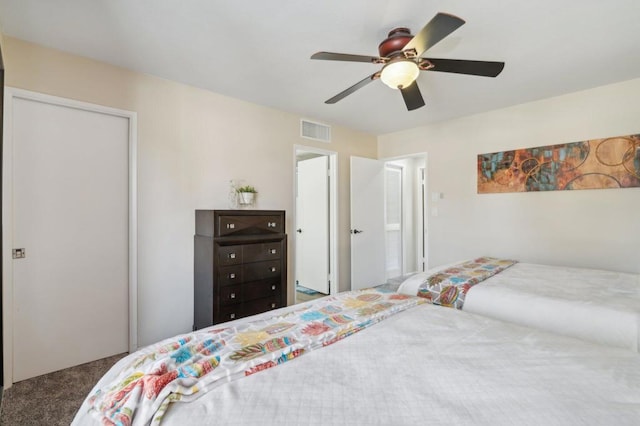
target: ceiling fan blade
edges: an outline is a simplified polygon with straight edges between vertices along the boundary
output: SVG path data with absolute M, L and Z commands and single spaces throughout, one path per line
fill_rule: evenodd
M 359 82 L 324 102 L 327 104 L 333 104 L 337 102 L 361 88 L 368 84 L 372 81 L 378 78 L 379 73 L 377 72 L 365 78 Z
M 436 44 L 465 23 L 465 21 L 453 15 L 442 13 L 438 13 L 435 17 L 430 20 L 405 46 L 402 50 L 407 51 L 413 49 L 416 51 L 416 56 L 420 56 L 427 50 Z
M 412 84 L 407 87 L 400 90 L 407 108 L 410 111 L 417 109 L 425 105 L 425 103 L 418 86 L 416 80 Z
M 328 52 L 317 52 L 311 56 L 311 59 L 328 60 L 341 61 L 356 62 L 375 63 L 373 64 L 381 63 L 385 63 L 386 59 L 383 58 L 370 56 L 338 53 Z
M 464 74 L 491 77 L 495 77 L 500 74 L 504 67 L 504 62 L 483 61 L 467 60 L 442 59 L 423 58 L 433 64 L 432 68 L 426 69 L 429 71 L 434 71 Z

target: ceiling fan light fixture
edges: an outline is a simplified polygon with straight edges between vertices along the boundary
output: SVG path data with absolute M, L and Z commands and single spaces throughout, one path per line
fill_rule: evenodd
M 387 63 L 383 68 L 380 77 L 383 83 L 393 89 L 400 89 L 405 88 L 412 84 L 415 81 L 419 74 L 420 70 L 417 63 L 408 59 L 401 59 Z

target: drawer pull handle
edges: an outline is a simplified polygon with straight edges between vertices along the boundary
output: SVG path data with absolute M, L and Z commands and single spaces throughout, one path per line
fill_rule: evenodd
M 271 308 L 275 308 L 276 307 L 276 303 L 271 303 Z
M 276 254 L 277 252 L 277 250 L 275 249 L 270 249 L 270 254 Z
M 230 279 L 234 279 L 236 278 L 236 274 L 234 273 L 230 273 L 229 276 Z
M 237 258 L 236 257 L 236 254 L 234 253 L 229 253 L 228 256 L 228 258 L 233 259 Z
M 275 291 L 276 289 L 276 285 L 272 285 L 271 288 L 271 289 Z
M 276 267 L 270 267 L 270 271 L 272 272 L 276 272 Z
M 268 222 L 267 225 L 269 228 L 275 228 L 277 224 L 275 223 L 277 222 Z
M 226 228 L 229 229 L 235 229 L 235 224 L 233 223 L 228 223 L 227 225 L 226 223 Z
M 229 316 L 230 319 L 235 319 L 236 316 L 235 313 L 231 313 Z
M 230 295 L 230 299 L 235 299 L 236 296 L 235 293 L 231 293 Z

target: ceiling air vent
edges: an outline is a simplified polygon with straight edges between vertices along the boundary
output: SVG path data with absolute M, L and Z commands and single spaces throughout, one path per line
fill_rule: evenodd
M 331 140 L 331 128 L 330 126 L 302 119 L 301 122 L 301 137 L 323 142 L 329 143 Z

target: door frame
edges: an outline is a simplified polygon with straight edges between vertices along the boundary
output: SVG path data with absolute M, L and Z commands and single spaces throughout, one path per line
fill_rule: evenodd
M 329 223 L 329 279 L 330 283 L 329 288 L 329 294 L 332 295 L 338 292 L 339 286 L 338 278 L 339 280 L 338 243 L 338 193 L 337 189 L 338 175 L 337 152 L 303 145 L 294 144 L 293 149 L 293 174 L 294 178 L 293 193 L 293 216 L 291 226 L 291 235 L 295 235 L 295 229 L 297 221 L 297 207 L 296 203 L 297 183 L 297 175 L 296 171 L 298 154 L 303 153 L 312 153 L 327 156 L 329 161 Z M 295 284 L 296 240 L 294 236 L 291 242 L 293 246 L 292 255 L 292 266 L 294 273 L 291 274 L 293 283 Z M 292 285 L 293 291 L 293 304 L 296 304 L 296 294 L 295 285 Z
M 330 269 L 329 248 L 329 206 L 329 157 L 322 155 L 303 153 L 297 157 L 297 165 L 296 184 L 297 188 L 295 228 L 296 254 L 294 269 L 296 292 L 296 302 L 301 294 L 297 291 L 300 286 L 328 296 L 330 283 L 329 274 Z
M 4 109 L 4 129 L 2 191 L 2 260 L 3 282 L 2 289 L 3 357 L 4 389 L 9 388 L 13 383 L 13 287 L 13 261 L 11 252 L 13 236 L 13 129 L 13 99 L 21 99 L 120 117 L 128 119 L 129 125 L 129 144 L 128 151 L 129 173 L 128 198 L 128 248 L 129 252 L 128 267 L 128 293 L 129 353 L 137 350 L 137 116 L 136 112 L 113 108 L 5 86 Z

